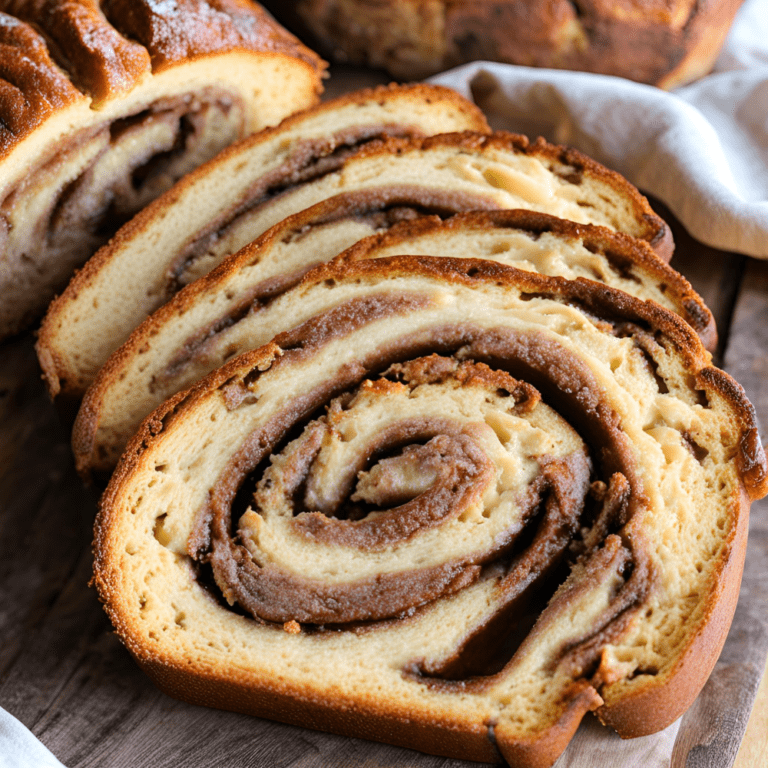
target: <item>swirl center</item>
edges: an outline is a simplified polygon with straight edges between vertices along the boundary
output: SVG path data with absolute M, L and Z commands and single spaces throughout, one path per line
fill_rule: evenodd
M 571 426 L 542 401 L 537 389 L 485 364 L 434 355 L 392 365 L 380 378 L 364 380 L 356 390 L 330 401 L 326 414 L 306 425 L 301 434 L 276 453 L 256 486 L 251 505 L 238 521 L 235 538 L 214 537 L 211 560 L 217 584 L 230 602 L 236 602 L 257 618 L 270 621 L 324 624 L 400 617 L 435 599 L 452 594 L 483 577 L 484 569 L 508 554 L 527 525 L 545 508 L 548 519 L 555 508 L 572 536 L 589 487 L 590 466 L 585 446 Z

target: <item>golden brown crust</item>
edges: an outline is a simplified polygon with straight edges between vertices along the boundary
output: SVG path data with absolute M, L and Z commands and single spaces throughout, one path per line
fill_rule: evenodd
M 432 754 L 464 760 L 498 763 L 501 759 L 485 728 L 469 730 L 451 722 L 437 722 L 416 712 L 403 716 L 394 716 L 383 707 L 375 708 L 375 702 L 368 701 L 364 721 L 357 710 L 359 702 L 340 702 L 330 709 L 322 693 L 309 697 L 303 689 L 292 689 L 286 684 L 282 689 L 254 691 L 253 685 L 246 680 L 236 680 L 220 675 L 189 674 L 189 670 L 181 665 L 170 665 L 150 659 L 136 658 L 139 664 L 161 690 L 171 696 L 188 702 L 270 719 L 317 730 L 390 744 Z
M 3 3 L 3 10 L 34 25 L 46 35 L 61 66 L 80 90 L 98 102 L 134 87 L 140 79 L 151 72 L 150 52 L 141 45 L 123 36 L 105 17 L 98 0 L 71 0 L 65 3 L 58 0 L 17 0 Z
M 59 69 L 52 60 L 43 37 L 29 25 L 7 14 L 0 14 L 0 109 L 0 153 L 6 154 L 23 138 L 59 109 L 83 99 L 82 95 L 72 84 L 66 74 Z
M 156 72 L 176 63 L 214 53 L 242 50 L 268 51 L 301 58 L 318 70 L 324 65 L 321 59 L 299 42 L 295 37 L 273 22 L 260 6 L 247 0 L 208 0 L 204 3 L 194 0 L 177 0 L 172 4 L 160 4 L 150 0 L 106 0 L 105 10 L 113 24 L 127 36 L 138 41 L 147 48 Z
M 285 682 L 260 678 L 254 679 L 234 668 L 224 673 L 215 669 L 202 670 L 148 653 L 143 647 L 126 643 L 139 665 L 160 689 L 169 696 L 198 705 L 212 707 L 343 735 L 369 739 L 433 754 L 481 762 L 500 762 L 501 758 L 485 728 L 469 730 L 461 723 L 437 722 L 413 712 L 394 715 L 380 701 L 366 700 L 366 716 L 363 722 L 358 711 L 359 701 L 339 701 L 329 709 L 326 697 Z M 119 613 L 112 611 L 109 596 L 113 585 L 96 574 L 93 581 L 116 628 L 124 639 L 130 636 L 121 626 Z

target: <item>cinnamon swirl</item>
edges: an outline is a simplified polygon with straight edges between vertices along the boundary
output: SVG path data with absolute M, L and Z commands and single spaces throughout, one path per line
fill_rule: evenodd
M 277 332 L 284 329 L 278 296 L 297 283 L 310 267 L 334 257 L 347 245 L 378 231 L 338 257 L 344 260 L 370 259 L 400 254 L 417 254 L 487 259 L 547 274 L 598 281 L 647 300 L 653 300 L 682 316 L 711 348 L 716 338 L 713 316 L 685 279 L 657 256 L 645 243 L 596 227 L 578 225 L 539 213 L 516 210 L 457 214 L 444 220 L 430 211 L 445 216 L 460 206 L 449 197 L 413 193 L 409 197 L 396 188 L 371 194 L 360 193 L 336 196 L 283 221 L 206 276 L 188 286 L 146 320 L 108 360 L 83 399 L 72 439 L 78 468 L 84 476 L 109 473 L 142 419 L 163 401 L 238 354 L 267 342 Z
M 305 152 L 297 159 L 286 140 L 303 136 L 299 118 L 254 139 L 243 152 L 227 152 L 130 222 L 107 248 L 97 254 L 53 306 L 41 332 L 40 357 L 52 394 L 64 390 L 72 397 L 80 397 L 108 357 L 146 316 L 170 299 L 177 290 L 210 271 L 225 258 L 286 217 L 337 194 L 366 191 L 412 198 L 417 190 L 427 198 L 438 195 L 456 210 L 522 208 L 545 212 L 582 223 L 599 224 L 645 240 L 668 261 L 673 247 L 667 224 L 654 214 L 647 201 L 623 178 L 575 151 L 510 134 L 467 132 L 419 138 L 393 138 L 369 143 L 343 159 Z M 252 170 L 240 173 L 238 185 L 232 185 L 233 168 L 245 161 Z M 234 203 L 223 189 L 245 187 Z M 434 124 L 431 104 L 425 109 L 427 133 Z M 335 111 L 324 112 L 324 131 L 336 117 Z

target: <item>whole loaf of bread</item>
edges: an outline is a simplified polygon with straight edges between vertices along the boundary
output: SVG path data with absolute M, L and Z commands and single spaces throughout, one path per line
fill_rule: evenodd
M 294 25 L 331 57 L 343 61 L 383 68 L 398 78 L 421 78 L 472 60 L 489 60 L 527 66 L 579 70 L 619 76 L 665 88 L 677 87 L 710 71 L 742 0 L 591 0 L 587 2 L 564 0 L 389 0 L 378 2 L 356 0 L 267 0 L 266 5 L 288 25 Z

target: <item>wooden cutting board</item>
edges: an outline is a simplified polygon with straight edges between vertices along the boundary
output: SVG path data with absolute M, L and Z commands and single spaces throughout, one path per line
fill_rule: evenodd
M 177 702 L 160 693 L 137 668 L 114 635 L 88 581 L 92 572 L 90 546 L 97 494 L 83 488 L 74 471 L 65 429 L 46 397 L 37 367 L 31 333 L 0 345 L 0 705 L 20 719 L 69 768 L 100 766 L 142 768 L 221 766 L 259 768 L 369 767 L 458 768 L 476 765 L 355 739 L 349 739 Z M 731 768 L 744 733 L 768 653 L 768 502 L 753 505 L 745 574 L 734 623 L 717 668 L 691 710 L 662 734 L 625 742 L 589 718 L 558 763 L 558 768 L 624 768 L 647 767 Z M 716 315 L 721 338 L 717 360 L 743 384 L 764 426 L 768 424 L 768 265 L 703 247 L 673 226 L 678 247 L 673 265 L 686 274 Z M 338 70 L 331 83 L 334 93 L 383 79 L 377 74 Z M 752 742 L 758 756 L 768 742 L 762 717 Z M 762 765 L 745 756 L 739 768 Z

